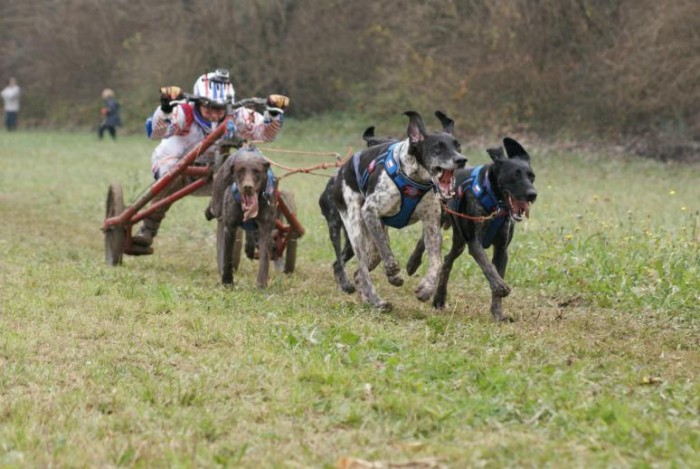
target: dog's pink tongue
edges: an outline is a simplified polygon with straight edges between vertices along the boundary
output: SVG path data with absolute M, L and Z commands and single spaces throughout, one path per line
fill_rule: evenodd
M 530 207 L 530 203 L 526 201 L 514 200 L 511 199 L 511 204 L 514 210 L 523 212 L 524 215 L 528 218 L 529 218 Z
M 444 196 L 449 196 L 452 188 L 453 171 L 447 170 L 443 170 L 438 179 L 438 183 L 440 191 Z
M 523 212 L 526 217 L 529 218 L 530 207 L 530 203 L 526 201 L 521 202 L 519 201 L 518 206 L 519 204 L 519 207 Z
M 257 194 L 249 195 L 242 194 L 242 205 L 244 216 L 243 221 L 247 221 L 256 217 L 258 213 L 258 199 Z

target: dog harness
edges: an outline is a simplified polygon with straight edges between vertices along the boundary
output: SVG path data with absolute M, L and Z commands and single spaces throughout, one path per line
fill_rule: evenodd
M 474 167 L 469 177 L 458 186 L 455 197 L 448 202 L 448 208 L 458 212 L 462 212 L 466 203 L 466 194 L 471 193 L 487 213 L 499 212 L 489 223 L 482 241 L 482 245 L 485 249 L 490 247 L 496 234 L 503 225 L 507 218 L 508 212 L 507 205 L 496 197 L 490 183 L 487 169 L 485 172 L 483 185 L 479 180 L 480 173 L 484 170 L 484 165 Z
M 274 194 L 274 190 L 276 186 L 276 179 L 271 169 L 268 169 L 267 174 L 267 184 L 265 190 L 262 192 L 264 200 L 269 201 Z M 253 231 L 258 228 L 257 219 L 253 218 L 244 222 L 239 226 L 246 231 Z M 234 199 L 237 203 L 241 203 L 242 200 L 241 195 L 236 183 L 235 182 L 231 185 L 231 189 Z
M 435 187 L 432 183 L 425 184 L 414 181 L 403 173 L 399 167 L 394 155 L 394 148 L 401 142 L 397 142 L 390 145 L 386 151 L 371 161 L 368 167 L 364 172 L 360 173 L 359 167 L 361 151 L 353 154 L 353 162 L 359 188 L 363 196 L 365 195 L 370 175 L 376 170 L 378 165 L 384 165 L 386 172 L 394 182 L 401 195 L 401 207 L 398 213 L 389 217 L 380 217 L 383 224 L 399 229 L 407 226 L 411 216 L 424 195 Z

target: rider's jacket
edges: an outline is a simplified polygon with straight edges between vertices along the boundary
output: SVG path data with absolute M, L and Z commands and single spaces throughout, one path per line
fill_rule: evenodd
M 163 139 L 152 153 L 152 169 L 156 178 L 162 176 L 199 143 L 217 124 L 212 124 L 201 117 L 192 103 L 183 103 L 173 109 L 172 113 L 166 114 L 158 107 L 153 114 L 151 122 L 151 139 Z M 243 107 L 235 109 L 233 118 L 237 133 L 241 138 L 249 140 L 273 141 L 281 129 L 282 125 L 282 114 L 272 117 L 264 116 L 248 108 Z

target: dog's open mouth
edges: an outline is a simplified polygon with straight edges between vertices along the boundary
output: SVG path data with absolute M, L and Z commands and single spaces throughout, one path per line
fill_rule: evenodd
M 524 216 L 529 218 L 529 214 L 530 208 L 531 203 L 527 201 L 523 200 L 519 200 L 513 197 L 511 193 L 506 193 L 506 200 L 508 207 L 509 213 L 512 219 L 518 222 L 522 221 Z
M 249 195 L 242 193 L 241 196 L 241 204 L 243 212 L 243 220 L 244 222 L 257 217 L 258 211 L 258 196 L 254 193 Z
M 454 171 L 441 168 L 437 168 L 437 174 L 433 175 L 432 181 L 438 189 L 441 197 L 444 199 L 448 199 L 452 198 L 455 192 L 454 189 Z

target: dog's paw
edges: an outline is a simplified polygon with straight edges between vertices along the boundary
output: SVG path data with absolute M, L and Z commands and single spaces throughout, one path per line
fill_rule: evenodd
M 403 278 L 399 275 L 395 275 L 395 276 L 388 277 L 388 280 L 391 285 L 398 287 L 402 286 L 404 282 Z
M 432 296 L 434 292 L 434 286 L 421 283 L 414 291 L 416 296 L 419 301 L 424 302 L 428 301 Z
M 501 281 L 502 282 L 495 283 L 497 284 L 492 287 L 492 292 L 494 296 L 501 298 L 505 297 L 509 295 L 511 291 L 511 289 L 506 283 Z
M 496 313 L 492 311 L 492 316 L 495 321 L 500 322 L 507 323 L 511 323 L 515 321 L 512 317 L 507 315 L 503 315 L 500 311 Z
M 393 309 L 393 305 L 389 302 L 383 301 L 383 300 L 373 305 L 373 307 L 383 313 L 388 313 L 392 311 Z
M 390 278 L 393 277 L 397 276 L 400 272 L 400 267 L 398 263 L 394 260 L 391 261 L 385 264 L 385 272 L 386 276 Z
M 445 308 L 446 302 L 446 292 L 443 290 L 439 289 L 434 293 L 432 304 L 434 309 L 436 309 L 441 310 Z
M 344 269 L 343 268 L 339 268 L 334 265 L 334 275 L 337 283 L 343 292 L 348 293 L 354 293 L 356 290 L 355 286 L 348 278 Z

